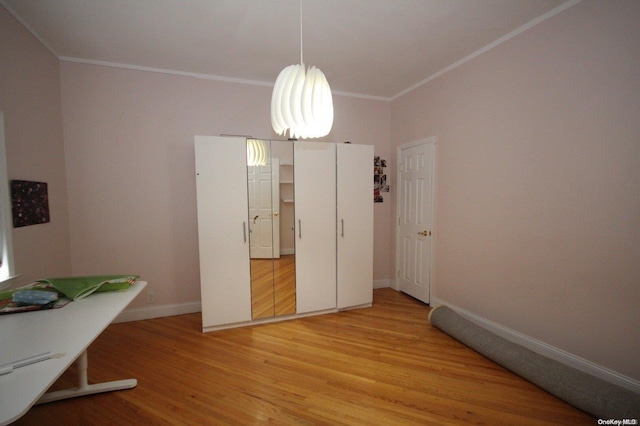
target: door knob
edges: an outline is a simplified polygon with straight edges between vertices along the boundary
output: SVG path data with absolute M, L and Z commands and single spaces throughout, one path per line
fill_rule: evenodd
M 431 231 L 425 230 L 421 232 L 418 232 L 418 234 L 427 237 L 425 236 L 429 236 L 431 235 Z

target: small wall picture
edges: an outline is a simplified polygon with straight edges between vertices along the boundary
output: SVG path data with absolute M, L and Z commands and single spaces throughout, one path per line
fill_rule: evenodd
M 11 180 L 11 197 L 13 224 L 15 228 L 32 225 L 46 223 L 50 222 L 50 218 L 48 198 L 48 190 L 47 183 L 18 180 Z
M 387 182 L 387 178 L 385 170 L 387 163 L 386 159 L 382 159 L 378 156 L 374 156 L 374 202 L 378 203 L 382 203 L 384 201 L 384 197 L 380 194 L 383 192 L 389 192 L 389 186 Z

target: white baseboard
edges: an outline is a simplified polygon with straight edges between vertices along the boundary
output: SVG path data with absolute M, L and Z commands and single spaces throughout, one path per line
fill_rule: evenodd
M 393 286 L 393 281 L 390 279 L 381 279 L 379 280 L 374 280 L 373 283 L 373 288 L 375 289 L 391 287 Z
M 157 306 L 153 306 L 124 310 L 114 321 L 114 323 L 126 322 L 150 319 L 163 317 L 193 313 L 201 311 L 201 302 L 191 302 L 189 303 Z M 384 279 L 382 280 L 374 280 L 373 285 L 373 289 L 390 287 L 393 281 L 388 279 Z
M 114 321 L 114 323 L 126 322 L 150 319 L 171 316 L 193 313 L 201 311 L 201 302 L 191 302 L 187 303 L 170 305 L 152 306 L 140 308 L 136 308 L 123 311 Z
M 481 317 L 463 309 L 439 299 L 431 297 L 431 305 L 433 308 L 444 305 L 449 307 L 461 316 L 477 325 L 482 327 L 507 340 L 520 345 L 539 354 L 611 383 L 640 394 L 640 381 L 631 378 L 599 365 L 580 357 L 499 324 Z

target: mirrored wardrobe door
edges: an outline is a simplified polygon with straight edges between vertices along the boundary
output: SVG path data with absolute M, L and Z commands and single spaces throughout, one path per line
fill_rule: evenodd
M 249 220 L 252 304 L 252 320 L 295 313 L 295 251 L 293 243 L 293 150 L 291 142 L 256 140 L 251 138 L 247 142 L 247 169 Z M 281 170 L 285 174 L 281 177 Z
M 278 255 L 273 258 L 274 280 L 274 310 L 276 316 L 295 314 L 296 310 L 295 254 L 294 204 L 293 153 L 293 143 L 289 141 L 271 141 L 271 155 L 273 167 L 279 169 L 277 173 L 278 179 L 274 179 L 274 188 L 277 187 L 278 196 L 274 203 L 278 206 L 274 213 L 277 218 L 273 223 L 278 225 L 278 230 L 274 230 L 274 235 L 277 240 Z
M 272 205 L 272 169 L 270 159 L 270 141 L 248 139 L 247 144 L 247 174 L 249 233 L 250 253 L 251 287 L 252 309 L 252 319 L 274 317 L 273 270 Z

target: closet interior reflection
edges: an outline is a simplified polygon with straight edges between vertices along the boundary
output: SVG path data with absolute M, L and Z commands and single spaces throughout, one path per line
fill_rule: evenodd
M 295 253 L 293 155 L 293 146 L 292 142 L 247 139 L 247 175 L 250 267 L 251 283 L 251 302 L 252 320 L 296 313 Z

